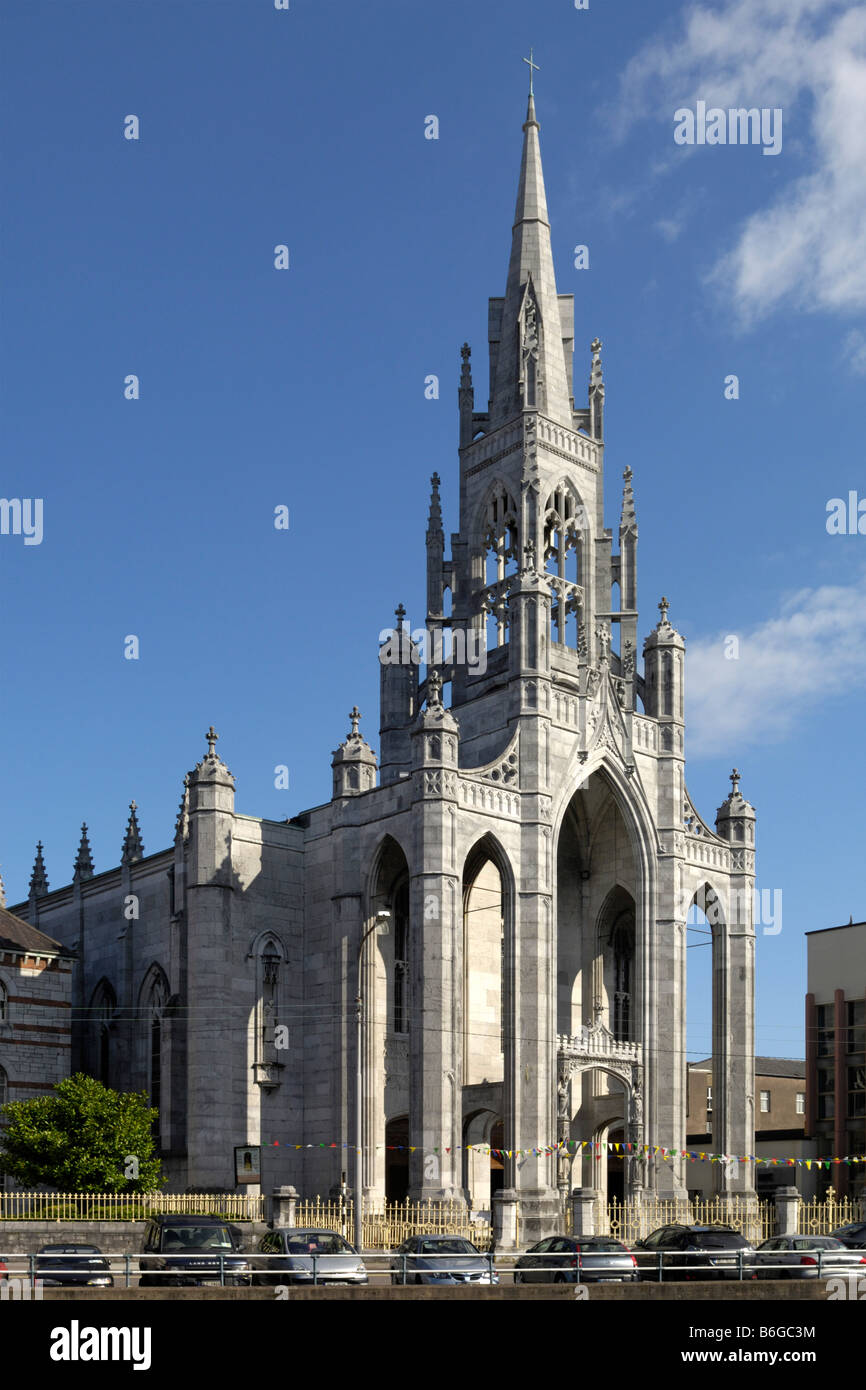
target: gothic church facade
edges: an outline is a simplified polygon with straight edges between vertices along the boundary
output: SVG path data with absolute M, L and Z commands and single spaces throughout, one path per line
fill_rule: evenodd
M 233 1145 L 262 1143 L 265 1187 L 289 1183 L 308 1196 L 355 1178 L 354 1143 L 360 1118 L 365 1192 L 371 1197 L 457 1198 L 483 1209 L 497 1190 L 517 1196 L 525 1238 L 557 1228 L 564 1192 L 575 1186 L 684 1198 L 685 1160 L 653 1153 L 654 1146 L 683 1149 L 686 1137 L 686 917 L 693 902 L 704 910 L 713 936 L 713 1151 L 741 1156 L 753 1152 L 754 811 L 734 783 L 711 828 L 694 807 L 684 784 L 684 642 L 669 620 L 667 600 L 638 653 L 637 527 L 631 469 L 624 469 L 617 551 L 603 518 L 604 390 L 600 341 L 592 342 L 588 397 L 576 406 L 573 383 L 574 297 L 557 293 L 534 101 L 530 95 L 505 295 L 489 301 L 489 403 L 478 411 L 467 346 L 459 386 L 459 528 L 447 547 L 435 474 L 427 535 L 427 627 L 443 641 L 443 660 L 421 681 L 417 650 L 399 620 L 380 653 L 381 707 L 378 759 L 352 716 L 352 730 L 334 754 L 332 800 L 281 823 L 236 811 L 234 780 L 209 730 L 207 752 L 187 777 L 173 847 L 145 856 L 134 804 L 119 866 L 95 875 L 85 829 L 71 884 L 49 892 L 40 850 L 28 902 L 13 909 L 76 953 L 74 1063 L 122 1088 L 148 1089 L 160 1109 L 159 1140 L 173 1188 L 233 1188 Z M 713 1168 L 723 1190 L 745 1194 L 754 1187 L 751 1163 Z M 622 1143 L 623 1161 L 555 1148 L 573 1139 Z M 456 658 L 486 637 L 485 663 Z

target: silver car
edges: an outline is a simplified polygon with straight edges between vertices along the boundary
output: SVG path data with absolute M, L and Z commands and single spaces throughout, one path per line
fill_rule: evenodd
M 788 1235 L 773 1237 L 763 1242 L 755 1251 L 754 1262 L 759 1278 L 782 1279 L 812 1278 L 847 1272 L 866 1273 L 866 1252 L 846 1248 L 841 1241 L 831 1236 Z
M 487 1258 L 468 1240 L 460 1236 L 437 1234 L 418 1234 L 410 1237 L 397 1247 L 391 1268 L 391 1284 L 455 1284 L 459 1283 L 498 1284 L 500 1278 L 491 1267 L 492 1262 Z
M 339 1234 L 329 1230 L 305 1228 L 278 1228 L 263 1237 L 258 1246 L 259 1254 L 269 1258 L 257 1260 L 256 1284 L 274 1285 L 287 1284 L 360 1285 L 368 1283 L 368 1275 L 363 1260 L 354 1247 Z

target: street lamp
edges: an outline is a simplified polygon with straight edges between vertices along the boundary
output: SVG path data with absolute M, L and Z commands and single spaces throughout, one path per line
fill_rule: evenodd
M 356 1012 L 356 1077 L 355 1100 L 355 1189 L 354 1212 L 354 1243 L 357 1250 L 362 1249 L 363 1219 L 362 1208 L 364 1175 L 362 1109 L 363 1085 L 362 1019 L 363 1009 L 362 977 L 363 951 L 368 938 L 375 933 L 382 935 L 388 934 L 391 915 L 390 910 L 379 910 L 372 924 L 363 935 L 358 946 Z

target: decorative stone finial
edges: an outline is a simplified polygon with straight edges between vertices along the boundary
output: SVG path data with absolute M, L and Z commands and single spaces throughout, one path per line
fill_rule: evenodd
M 658 606 L 661 613 L 661 620 L 659 626 L 668 622 L 668 617 L 669 601 L 664 595 Z
M 406 610 L 401 601 L 394 611 L 397 619 L 397 624 L 398 632 L 402 627 L 403 621 L 406 616 Z
M 740 775 L 738 769 L 735 767 L 730 775 L 730 780 L 732 784 L 732 795 L 739 794 L 739 787 Z
M 350 720 L 352 725 L 351 734 L 352 737 L 359 737 L 359 732 L 358 727 L 361 716 L 362 715 L 355 704 L 349 715 Z
M 175 843 L 181 843 L 188 838 L 189 830 L 189 774 L 185 774 L 183 782 L 184 790 L 179 806 L 175 828 Z
M 215 756 L 215 742 L 219 740 L 219 736 L 214 729 L 213 725 L 211 724 L 205 736 L 208 743 L 208 756 L 213 757 Z
M 94 871 L 91 849 L 89 842 L 87 825 L 83 822 L 80 844 L 74 865 L 73 882 L 81 882 L 93 877 Z
M 43 856 L 43 845 L 40 840 L 37 844 L 37 849 L 29 887 L 31 896 L 42 896 L 48 892 L 48 883 Z
M 6 908 L 6 897 L 5 886 L 2 878 L 2 874 L 0 874 L 0 907 Z
M 126 864 L 135 862 L 143 858 L 144 848 L 137 819 L 137 803 L 133 800 L 129 803 L 130 814 L 122 847 L 121 862 Z

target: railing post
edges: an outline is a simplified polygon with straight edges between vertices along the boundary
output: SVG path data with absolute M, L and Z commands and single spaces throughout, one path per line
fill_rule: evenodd
M 224 1287 L 225 1283 L 224 1255 L 221 1250 L 219 1254 L 220 1264 L 220 1285 Z
M 131 1258 L 128 1252 L 124 1255 L 125 1265 L 125 1288 L 131 1288 Z

